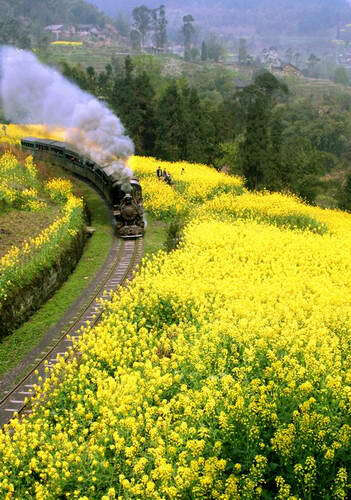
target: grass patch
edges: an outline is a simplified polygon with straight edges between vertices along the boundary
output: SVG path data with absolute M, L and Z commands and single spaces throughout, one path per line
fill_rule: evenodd
M 144 256 L 149 255 L 155 253 L 160 250 L 164 250 L 168 232 L 168 224 L 163 221 L 158 219 L 149 213 L 147 215 L 147 228 L 145 232 L 144 243 Z
M 19 247 L 30 238 L 34 237 L 46 228 L 58 218 L 60 214 L 60 206 L 48 206 L 45 210 L 41 210 L 37 212 L 33 212 L 16 209 L 9 210 L 6 212 L 0 214 L 0 257 L 6 254 L 13 245 Z
M 83 44 L 82 46 L 55 46 L 51 45 L 42 57 L 43 62 L 50 64 L 59 65 L 64 61 L 72 65 L 81 64 L 83 67 L 92 66 L 98 71 L 104 71 L 106 64 L 110 63 L 113 56 L 119 52 L 128 52 L 124 47 L 113 46 L 111 47 L 92 47 Z
M 109 219 L 109 213 L 106 206 L 95 191 L 82 182 L 76 181 L 91 213 L 91 223 L 97 230 L 86 244 L 83 255 L 74 272 L 66 282 L 44 306 L 27 322 L 9 336 L 0 342 L 0 375 L 4 374 L 14 367 L 39 343 L 43 336 L 52 325 L 56 324 L 69 308 L 74 301 L 81 295 L 88 284 L 105 261 L 111 245 L 113 234 Z

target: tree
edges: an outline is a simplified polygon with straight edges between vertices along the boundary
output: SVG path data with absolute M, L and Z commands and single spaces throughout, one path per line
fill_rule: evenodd
M 157 48 L 162 49 L 166 48 L 167 42 L 167 26 L 168 22 L 166 18 L 165 6 L 161 5 L 159 8 L 153 9 L 152 14 L 153 20 L 153 24 L 155 43 Z
M 187 60 L 194 61 L 198 60 L 199 56 L 200 56 L 199 49 L 196 47 L 192 47 L 188 53 L 189 59 Z
M 285 56 L 287 63 L 291 64 L 293 59 L 293 50 L 291 47 L 287 49 L 285 53 Z
M 244 138 L 243 134 L 240 134 L 235 140 L 228 142 L 221 143 L 219 146 L 219 155 L 217 158 L 215 163 L 216 167 L 220 169 L 224 167 L 229 169 L 229 173 L 233 175 L 243 175 L 241 168 L 239 154 L 240 145 Z
M 150 31 L 152 22 L 152 15 L 150 9 L 144 5 L 133 9 L 132 14 L 134 21 L 134 26 L 137 31 L 139 31 L 141 38 L 141 46 L 144 46 L 147 33 Z
M 130 28 L 128 20 L 125 15 L 121 12 L 119 12 L 116 17 L 114 23 L 115 26 L 121 35 L 125 37 L 128 37 L 130 30 Z
M 0 21 L 0 44 L 9 45 L 14 45 L 22 49 L 27 49 L 31 47 L 31 40 L 29 32 L 27 28 L 21 22 L 16 19 L 12 17 L 3 17 Z
M 286 85 L 281 83 L 276 77 L 267 71 L 258 74 L 255 79 L 253 84 L 242 91 L 241 97 L 246 105 L 247 109 L 246 116 L 246 128 L 244 138 L 239 147 L 239 157 L 241 168 L 246 180 L 247 187 L 252 190 L 260 189 L 269 185 L 273 177 L 271 169 L 279 170 L 280 165 L 272 164 L 271 159 L 272 144 L 271 139 L 271 115 L 274 101 L 280 93 L 286 94 L 288 90 Z
M 334 78 L 335 83 L 338 83 L 347 86 L 351 83 L 350 82 L 348 74 L 346 70 L 343 66 L 338 66 L 335 71 Z
M 215 35 L 211 35 L 207 41 L 207 55 L 208 59 L 215 60 L 213 61 L 218 62 L 223 56 L 225 51 L 223 46 Z
M 96 91 L 96 78 L 97 80 L 95 68 L 91 66 L 90 66 L 86 68 L 86 70 L 88 77 L 89 87 L 89 91 L 94 94 Z
M 238 59 L 239 65 L 246 66 L 248 61 L 247 43 L 246 39 L 242 38 L 239 41 L 239 46 Z
M 191 59 L 190 50 L 192 46 L 194 36 L 195 32 L 195 29 L 193 25 L 194 19 L 192 15 L 187 15 L 183 17 L 183 24 L 182 31 L 184 42 L 184 55 L 185 59 L 189 60 Z
M 206 127 L 205 116 L 205 111 L 202 107 L 198 93 L 194 87 L 190 89 L 186 86 L 183 91 L 183 108 L 184 120 L 183 129 L 186 131 L 184 139 L 184 154 L 183 159 L 190 161 L 201 163 L 205 163 L 207 159 L 206 149 L 205 145 L 209 138 L 209 134 Z
M 338 203 L 338 207 L 343 210 L 351 211 L 351 174 L 348 174 L 344 182 L 340 187 L 337 194 Z
M 269 166 L 265 173 L 265 187 L 272 191 L 279 191 L 285 189 L 289 189 L 289 184 L 286 180 L 286 167 L 282 156 L 284 124 L 283 123 L 283 111 L 278 107 L 271 115 L 270 125 Z
M 61 64 L 62 68 L 62 72 L 65 77 L 71 80 L 77 84 L 80 88 L 86 91 L 89 91 L 89 85 L 87 72 L 83 68 L 80 64 L 71 67 L 67 62 L 63 61 Z
M 299 135 L 299 136 L 289 138 L 282 147 L 282 167 L 280 171 L 281 180 L 284 188 L 295 193 L 306 201 L 310 203 L 314 202 L 321 184 L 320 177 L 323 174 L 324 154 L 316 150 L 309 140 Z
M 252 93 L 250 97 L 249 104 L 247 111 L 245 138 L 240 146 L 239 153 L 240 162 L 246 185 L 251 190 L 255 190 L 263 187 L 264 183 L 265 174 L 269 166 L 269 132 L 267 124 L 268 118 L 267 100 L 265 95 L 252 89 Z
M 129 126 L 132 120 L 133 109 L 133 101 L 134 97 L 133 92 L 133 75 L 134 67 L 130 56 L 126 56 L 124 63 L 124 74 L 117 75 L 114 80 L 114 82 L 109 99 L 109 103 L 113 111 L 115 111 L 125 126 L 129 131 Z
M 155 92 L 151 84 L 150 79 L 146 72 L 143 72 L 136 77 L 133 83 L 133 110 L 128 128 L 134 141 L 137 154 L 147 155 L 152 155 L 154 151 L 155 131 L 155 115 L 154 100 Z
M 297 67 L 300 64 L 301 60 L 301 54 L 298 52 L 296 52 L 293 57 L 293 61 Z
M 205 42 L 205 41 L 202 42 L 201 51 L 201 61 L 206 61 L 208 59 L 208 55 L 207 46 Z
M 132 29 L 130 33 L 130 37 L 132 45 L 133 50 L 140 50 L 141 48 L 141 35 L 139 31 L 135 29 Z
M 315 54 L 311 53 L 307 61 L 307 73 L 309 77 L 318 77 L 318 75 L 316 71 L 317 63 L 321 61 L 320 60 Z
M 156 156 L 162 159 L 171 159 L 174 161 L 184 159 L 184 155 L 186 132 L 184 129 L 184 109 L 181 95 L 178 90 L 176 83 L 172 82 L 165 90 L 158 104 L 156 112 L 156 129 L 155 152 Z

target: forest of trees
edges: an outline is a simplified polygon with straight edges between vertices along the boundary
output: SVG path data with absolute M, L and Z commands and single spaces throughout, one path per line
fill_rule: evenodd
M 351 95 L 341 94 L 333 98 L 327 96 L 318 105 L 307 99 L 292 97 L 287 86 L 267 71 L 257 73 L 250 85 L 238 91 L 226 84 L 218 76 L 218 99 L 208 99 L 206 85 L 213 85 L 209 80 L 200 84 L 185 78 L 173 79 L 154 74 L 135 64 L 129 55 L 125 60 L 123 66 L 115 61 L 106 67 L 105 71 L 98 73 L 91 67 L 85 70 L 81 67 L 64 64 L 63 69 L 64 74 L 84 89 L 102 98 L 121 119 L 135 143 L 137 154 L 150 155 L 170 161 L 185 160 L 210 164 L 218 168 L 227 166 L 231 173 L 245 175 L 248 189 L 290 190 L 312 203 L 323 187 L 320 180 L 323 175 L 345 165 L 350 158 L 351 144 Z

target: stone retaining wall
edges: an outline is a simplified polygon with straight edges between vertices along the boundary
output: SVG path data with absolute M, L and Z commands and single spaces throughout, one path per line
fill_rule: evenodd
M 82 254 L 87 235 L 83 229 L 77 235 L 68 248 L 64 248 L 60 254 L 58 254 L 56 259 L 50 266 L 39 271 L 30 284 L 26 284 L 22 289 L 17 289 L 4 300 L 0 305 L 0 340 L 17 328 L 24 322 L 45 303 L 66 280 L 76 266 Z

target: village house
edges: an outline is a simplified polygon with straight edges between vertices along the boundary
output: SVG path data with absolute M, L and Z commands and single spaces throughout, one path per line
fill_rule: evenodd
M 303 74 L 301 70 L 295 66 L 290 63 L 285 63 L 287 64 L 281 64 L 280 66 L 272 67 L 270 71 L 278 73 L 282 73 L 285 75 L 283 76 L 288 76 L 303 77 Z
M 63 24 L 59 24 L 55 25 L 49 25 L 44 28 L 47 33 L 51 34 L 53 40 L 57 41 L 60 40 L 69 40 L 73 38 L 76 40 L 80 40 L 90 38 L 96 38 L 98 37 L 108 39 L 106 38 L 116 37 L 116 33 L 119 34 L 112 26 L 108 25 L 103 29 L 102 29 L 95 25 L 91 24 L 65 25 Z
M 44 30 L 49 33 L 57 40 L 61 39 L 61 36 L 64 30 L 64 25 L 60 24 L 61 25 L 50 25 L 45 27 Z

